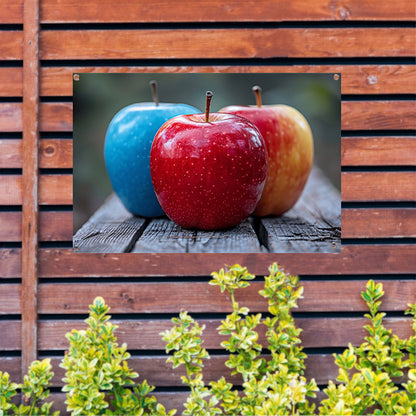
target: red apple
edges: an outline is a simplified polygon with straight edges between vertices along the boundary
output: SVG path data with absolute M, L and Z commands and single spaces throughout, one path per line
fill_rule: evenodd
M 248 217 L 256 207 L 264 187 L 267 171 L 267 159 L 265 143 L 259 131 L 253 123 L 246 119 L 235 115 L 208 112 L 212 93 L 207 92 L 206 114 L 183 115 L 175 117 L 165 123 L 158 131 L 153 142 L 150 155 L 150 167 L 152 180 L 158 201 L 169 218 L 184 228 L 211 230 L 235 226 Z
M 268 169 L 266 182 L 262 196 L 254 212 L 256 216 L 280 215 L 289 210 L 297 201 L 303 190 L 311 170 L 313 159 L 313 139 L 310 127 L 304 116 L 295 108 L 285 105 L 277 105 L 261 106 L 261 88 L 256 85 L 253 89 L 256 95 L 257 106 L 229 106 L 220 110 L 221 113 L 227 113 L 242 116 L 253 122 L 258 128 L 262 134 L 266 144 L 268 159 Z

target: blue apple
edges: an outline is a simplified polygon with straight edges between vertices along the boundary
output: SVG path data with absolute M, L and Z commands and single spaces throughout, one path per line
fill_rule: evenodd
M 150 158 L 150 151 L 154 137 L 159 128 L 168 120 L 179 115 L 199 113 L 198 109 L 185 104 L 159 103 L 154 93 L 154 103 L 146 102 L 129 105 L 118 112 L 111 121 L 106 133 L 104 148 L 104 155 L 107 171 L 114 190 L 126 208 L 133 214 L 148 217 L 162 216 L 164 213 L 156 197 L 151 179 L 149 162 Z

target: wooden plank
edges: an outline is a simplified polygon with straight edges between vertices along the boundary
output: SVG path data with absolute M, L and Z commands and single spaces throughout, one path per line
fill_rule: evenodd
M 23 56 L 23 121 L 22 158 L 23 171 L 22 178 L 22 288 L 21 293 L 22 315 L 22 377 L 26 372 L 28 367 L 37 357 L 37 285 L 38 263 L 38 181 L 39 174 L 38 161 L 39 135 L 39 123 L 38 119 L 39 105 L 39 0 L 24 3 L 23 12 L 24 33 Z
M 269 66 L 155 66 L 149 67 L 135 66 L 63 67 L 41 67 L 40 91 L 42 96 L 72 96 L 72 76 L 73 72 L 86 73 L 144 73 L 148 72 L 159 73 L 249 73 L 340 73 L 342 78 L 341 89 L 342 94 L 387 94 L 416 93 L 416 73 L 414 65 L 313 65 Z M 18 73 L 19 68 L 3 68 L 5 74 L 2 79 L 2 73 L 0 67 L 0 85 L 3 85 L 2 80 L 6 84 L 4 88 L 12 88 L 7 80 L 13 75 L 7 72 Z M 14 94 L 8 95 L 19 95 L 17 89 Z
M 8 278 L 11 277 L 16 278 L 21 276 L 21 249 L 17 249 L 13 248 L 9 249 L 4 249 L 0 249 L 0 279 Z
M 39 204 L 44 205 L 72 205 L 72 175 L 58 174 L 47 174 L 45 175 L 41 175 L 39 181 Z M 0 205 L 22 205 L 22 176 L 18 175 L 5 175 L 0 177 Z
M 345 246 L 339 255 L 329 256 L 324 253 L 284 253 L 277 256 L 273 254 L 263 254 L 259 256 L 254 254 L 139 254 L 99 255 L 72 253 L 72 250 L 61 250 L 45 249 L 40 252 L 40 275 L 44 277 L 54 277 L 89 276 L 93 277 L 108 276 L 184 276 L 188 275 L 205 276 L 227 264 L 241 264 L 247 266 L 252 273 L 261 274 L 266 274 L 269 265 L 277 261 L 293 274 L 349 274 L 380 273 L 387 274 L 414 273 L 414 247 L 410 245 L 385 245 L 377 246 Z
M 416 137 L 343 137 L 341 141 L 341 154 L 342 166 L 414 166 L 416 163 Z
M 289 252 L 293 253 L 312 252 L 320 252 L 335 253 L 341 251 L 341 198 L 339 193 L 319 169 L 313 168 L 301 197 L 291 210 L 279 217 L 262 218 L 260 222 L 260 239 L 270 252 Z
M 359 317 L 339 318 L 323 317 L 325 318 L 295 318 L 295 325 L 303 330 L 300 336 L 304 348 L 323 348 L 346 347 L 350 341 L 354 345 L 361 345 L 367 333 L 363 327 L 368 323 L 367 319 Z M 153 319 L 136 321 L 131 319 L 126 321 L 112 320 L 118 327 L 115 333 L 120 345 L 125 342 L 130 350 L 164 350 L 165 344 L 161 338 L 160 333 L 172 327 L 171 320 L 165 320 Z M 73 329 L 85 329 L 85 325 L 82 321 L 68 320 L 55 321 L 39 321 L 39 351 L 46 350 L 51 351 L 68 349 L 68 342 L 64 335 Z M 222 323 L 220 319 L 199 319 L 198 324 L 206 326 L 203 337 L 204 341 L 204 347 L 208 349 L 222 349 L 220 343 L 227 338 L 218 335 L 216 328 Z M 412 335 L 411 318 L 407 317 L 392 317 L 383 319 L 384 325 L 402 338 L 408 338 Z M 263 324 L 259 329 L 259 342 L 265 344 L 265 328 Z
M 7 336 L 0 336 L 0 351 L 4 352 L 7 351 L 17 351 L 21 350 L 22 339 L 21 334 L 21 320 L 12 320 L 6 319 L 4 320 L 0 320 L 0 334 L 7 334 Z
M 22 132 L 22 104 L 13 102 L 11 103 L 0 103 L 0 130 L 3 132 Z
M 41 139 L 39 143 L 39 168 L 73 168 L 73 147 L 71 139 Z M 0 168 L 22 168 L 22 140 L 18 139 L 0 139 Z
M 225 295 L 221 295 L 218 287 L 212 286 L 205 282 L 191 282 L 122 283 L 82 283 L 67 283 L 63 284 L 47 283 L 39 285 L 39 313 L 48 314 L 64 313 L 69 314 L 86 313 L 90 304 L 99 293 L 111 307 L 111 313 L 138 313 L 142 314 L 161 313 L 171 313 L 176 314 L 179 310 L 183 309 L 193 313 L 228 313 L 233 311 L 229 297 Z M 366 280 L 352 281 L 309 281 L 305 280 L 300 283 L 304 288 L 304 298 L 299 301 L 299 309 L 295 312 L 357 312 L 366 311 L 366 306 L 361 297 L 361 292 L 365 290 Z M 382 307 L 382 311 L 402 311 L 406 309 L 408 303 L 416 302 L 416 281 L 412 280 L 397 279 L 383 282 L 385 293 Z M 267 311 L 267 301 L 258 294 L 264 286 L 264 282 L 252 282 L 250 287 L 236 293 L 236 300 L 242 305 L 246 306 L 252 311 Z
M 69 211 L 48 211 L 39 213 L 39 241 L 72 241 L 72 220 L 73 214 Z M 19 242 L 22 238 L 22 213 L 17 211 L 9 212 L 0 212 L 0 241 L 5 242 Z
M 375 130 L 379 129 L 386 130 L 396 129 L 411 130 L 415 130 L 416 106 L 416 102 L 412 100 L 406 101 L 390 101 L 384 100 L 382 101 L 346 101 L 342 102 L 342 116 L 341 126 L 343 130 L 358 130 L 365 129 Z M 389 116 L 394 113 L 395 117 Z
M 246 253 L 261 252 L 260 245 L 255 232 L 248 219 L 231 229 L 217 231 L 185 230 L 168 219 L 162 218 L 160 219 L 153 219 L 137 241 L 132 251 L 134 253 L 173 253 L 177 252 L 190 253 Z
M 392 101 L 343 101 L 341 105 L 341 126 L 342 130 L 381 130 L 397 129 L 412 130 L 414 127 L 415 110 L 416 106 L 414 102 L 409 100 L 401 101 L 394 100 Z M 42 103 L 40 107 L 40 131 L 49 131 L 72 132 L 72 103 Z M 19 124 L 21 105 L 20 103 L 0 103 L 0 125 L 4 125 L 3 131 L 17 132 L 21 130 L 21 124 Z M 371 112 L 367 111 L 371 108 Z
M 106 201 L 82 227 L 78 230 L 73 239 L 73 247 L 75 252 L 94 253 L 120 253 L 129 252 L 143 231 L 146 226 L 146 220 L 141 217 L 133 216 L 129 213 L 115 194 L 112 194 Z
M 0 2 L 0 24 L 4 24 L 23 23 L 23 0 L 9 0 Z
M 1 38 L 0 47 L 0 61 L 5 60 L 3 61 L 10 60 L 10 61 L 17 60 L 23 60 L 23 32 L 16 30 L 0 30 L 0 40 Z
M 342 222 L 342 238 L 411 238 L 416 237 L 416 209 L 406 208 L 382 209 L 343 209 L 341 214 Z
M 21 96 L 23 95 L 23 69 L 19 67 L 0 67 L 0 97 Z M 5 4 L 9 2 L 0 2 L 0 8 Z M 1 11 L 0 13 L 0 20 L 1 18 Z
M 136 254 L 128 253 L 113 255 L 73 253 L 72 249 L 40 249 L 39 268 L 40 277 L 116 277 L 183 276 L 205 276 L 227 265 L 238 263 L 246 266 L 252 274 L 267 275 L 269 265 L 276 261 L 288 271 L 293 274 L 309 275 L 376 274 L 414 274 L 414 244 L 384 244 L 382 245 L 352 245 L 344 246 L 340 254 L 328 256 L 324 253 L 307 253 L 257 254 Z M 0 253 L 0 278 L 7 278 L 19 277 L 21 272 L 20 265 L 21 250 L 16 248 L 10 249 L 1 248 Z
M 17 314 L 21 313 L 21 284 L 2 284 L 0 287 L 0 303 L 1 307 L 0 311 L 0 315 Z
M 351 28 L 335 29 L 323 28 L 301 29 L 286 28 L 274 29 L 192 29 L 92 30 L 50 30 L 41 32 L 41 59 L 47 60 L 64 59 L 148 59 L 194 59 L 211 58 L 215 59 L 238 58 L 306 57 L 380 57 L 385 56 L 406 57 L 413 56 L 414 52 L 415 31 L 411 28 Z
M 228 0 L 226 6 L 218 0 L 188 2 L 184 0 L 176 1 L 174 9 L 162 0 L 152 2 L 152 7 L 148 7 L 147 3 L 128 0 L 119 1 L 116 8 L 113 0 L 93 0 L 84 5 L 79 7 L 70 0 L 61 1 L 57 4 L 52 0 L 44 0 L 41 4 L 41 18 L 43 23 L 68 22 L 92 22 L 96 23 L 117 22 L 140 22 L 144 23 L 153 22 L 266 22 L 322 20 L 380 20 L 384 21 L 397 20 L 411 20 L 414 16 L 414 8 L 409 0 L 401 0 L 392 8 L 385 4 L 375 6 L 373 1 L 346 0 L 341 3 L 332 3 L 325 0 L 302 0 L 292 1 L 290 5 L 276 0 L 252 0 L 241 3 L 237 0 Z
M 343 209 L 341 213 L 342 223 L 342 238 L 394 238 L 398 237 L 409 238 L 416 237 L 416 213 L 414 209 L 408 208 L 387 208 L 373 209 Z M 40 241 L 71 241 L 73 237 L 72 219 L 73 213 L 64 211 L 48 211 L 39 213 L 39 237 Z M 7 242 L 14 242 L 21 241 L 21 212 L 0 212 L 0 241 Z
M 173 387 L 182 385 L 181 376 L 186 374 L 183 367 L 172 369 L 172 364 L 166 362 L 168 355 L 153 355 L 151 356 L 133 356 L 128 360 L 128 364 L 131 369 L 139 374 L 138 381 L 146 379 L 149 384 L 159 387 Z M 333 354 L 309 354 L 305 361 L 305 377 L 308 379 L 314 378 L 318 385 L 322 385 L 327 384 L 329 380 L 335 381 L 338 375 L 339 368 L 335 365 Z M 230 370 L 224 365 L 229 356 L 221 355 L 212 355 L 209 360 L 204 361 L 204 365 L 203 374 L 205 383 L 218 380 L 224 375 L 226 380 L 236 385 L 242 385 L 242 380 L 241 376 L 237 375 L 232 376 Z M 0 357 L 0 368 L 10 374 L 10 378 L 16 383 L 20 379 L 20 374 L 15 371 L 20 362 L 20 357 Z M 63 387 L 62 379 L 65 375 L 65 370 L 59 367 L 63 357 L 50 357 L 54 376 L 51 380 L 52 387 Z M 403 382 L 407 377 L 403 377 L 396 379 Z M 267 359 L 267 355 L 262 356 Z
M 416 201 L 416 189 L 414 185 L 416 180 L 416 172 L 409 171 L 410 172 L 345 172 L 341 173 L 341 177 L 342 201 L 352 202 L 353 201 Z

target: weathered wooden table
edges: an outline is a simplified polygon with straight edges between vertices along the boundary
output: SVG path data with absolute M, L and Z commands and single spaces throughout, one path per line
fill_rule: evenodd
M 116 195 L 112 194 L 105 202 L 77 232 L 73 239 L 73 248 L 75 252 L 94 253 L 120 253 L 124 252 L 141 253 L 224 253 L 293 252 L 322 252 L 335 253 L 341 251 L 341 201 L 340 194 L 318 168 L 314 168 L 312 171 L 301 197 L 295 206 L 281 217 L 249 218 L 237 226 L 227 230 L 213 231 L 186 230 L 177 225 L 166 217 L 150 219 L 134 216 L 126 210 Z

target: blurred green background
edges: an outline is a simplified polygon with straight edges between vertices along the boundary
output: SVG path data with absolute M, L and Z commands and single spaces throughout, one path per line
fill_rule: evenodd
M 81 73 L 77 81 L 73 80 L 74 160 L 74 234 L 113 191 L 105 167 L 103 152 L 106 129 L 114 115 L 125 106 L 135 103 L 153 101 L 148 81 L 155 79 L 158 83 L 159 97 L 160 102 L 187 103 L 205 112 L 205 93 L 208 89 L 214 93 L 211 105 L 211 113 L 229 105 L 255 105 L 255 98 L 251 90 L 253 85 L 261 85 L 263 92 L 263 104 L 285 104 L 295 107 L 306 117 L 312 129 L 314 140 L 314 163 L 320 167 L 336 187 L 340 190 L 341 128 L 341 79 L 334 79 L 334 74 L 287 74 L 271 73 L 241 74 L 205 73 L 162 74 L 158 73 L 128 74 L 99 74 Z

